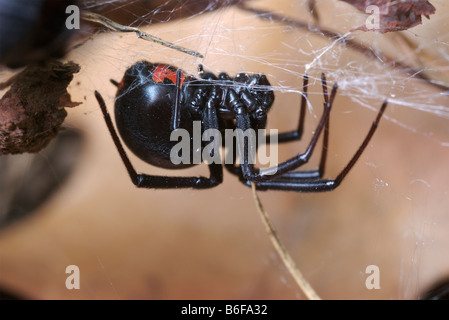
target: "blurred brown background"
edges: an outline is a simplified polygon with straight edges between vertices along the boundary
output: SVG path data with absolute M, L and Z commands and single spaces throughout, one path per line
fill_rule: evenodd
M 415 299 L 434 282 L 449 274 L 449 201 L 448 196 L 449 130 L 446 107 L 449 101 L 439 90 L 343 47 L 304 31 L 259 19 L 253 14 L 231 7 L 192 17 L 151 25 L 144 30 L 157 36 L 203 53 L 206 59 L 194 58 L 137 38 L 134 34 L 101 33 L 93 36 L 82 46 L 71 51 L 67 59 L 79 63 L 82 67 L 69 88 L 73 100 L 84 104 L 70 111 L 65 126 L 82 132 L 83 142 L 74 171 L 53 196 L 32 215 L 0 231 L 0 285 L 14 293 L 36 299 L 298 299 L 304 298 L 276 254 L 259 219 L 250 190 L 226 172 L 223 185 L 210 190 L 139 190 L 132 185 L 111 140 L 93 94 L 94 89 L 100 90 L 112 112 L 115 90 L 108 79 L 120 80 L 126 68 L 141 59 L 172 64 L 194 74 L 200 62 L 210 71 L 266 73 L 275 89 L 276 100 L 269 119 L 269 126 L 284 131 L 296 125 L 304 65 L 323 53 L 311 69 L 310 108 L 307 113 L 305 135 L 302 141 L 280 148 L 280 158 L 284 159 L 304 150 L 322 111 L 322 96 L 318 78 L 325 71 L 331 84 L 338 80 L 341 88 L 331 115 L 330 146 L 326 176 L 335 177 L 358 148 L 384 98 L 394 99 L 368 148 L 341 186 L 334 193 L 308 194 L 270 191 L 259 194 L 287 248 L 310 283 L 323 299 Z M 418 47 L 412 50 L 396 35 L 356 34 L 358 39 L 408 62 L 423 63 L 434 71 L 432 75 L 448 83 L 444 61 L 448 32 L 448 6 L 441 1 L 434 1 L 438 13 L 420 27 L 404 32 Z M 361 14 L 346 4 L 330 0 L 317 0 L 323 26 L 344 32 L 364 21 Z M 277 1 L 263 0 L 253 4 L 304 21 L 310 21 L 305 1 Z M 208 172 L 204 166 L 181 172 L 169 172 L 152 167 L 131 156 L 138 170 L 146 173 L 191 175 Z M 380 267 L 381 290 L 367 290 L 365 268 L 374 264 Z M 78 265 L 81 273 L 81 290 L 66 290 L 67 265 Z M 405 104 L 444 106 L 431 112 L 410 108 Z M 23 170 L 27 170 L 27 156 L 14 156 L 12 161 L 24 161 Z M 307 168 L 314 168 L 319 158 L 316 154 Z M 371 110 L 353 99 L 368 100 Z

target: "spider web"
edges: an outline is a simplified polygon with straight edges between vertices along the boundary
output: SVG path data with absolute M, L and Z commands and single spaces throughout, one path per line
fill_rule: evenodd
M 71 90 L 74 101 L 85 101 L 84 105 L 70 112 L 68 126 L 81 128 L 90 138 L 84 163 L 89 162 L 74 180 L 70 190 L 63 193 L 61 201 L 74 207 L 65 214 L 76 227 L 66 245 L 67 256 L 85 272 L 90 291 L 78 293 L 84 297 L 101 297 L 257 299 L 294 299 L 303 297 L 272 249 L 256 213 L 250 190 L 242 186 L 229 174 L 221 187 L 207 191 L 185 191 L 137 190 L 130 183 L 105 127 L 93 95 L 94 88 L 102 93 L 111 112 L 115 90 L 108 79 L 120 80 L 125 70 L 139 60 L 168 63 L 195 75 L 200 62 L 207 71 L 233 73 L 265 73 L 272 85 L 277 98 L 269 116 L 268 127 L 286 131 L 296 126 L 302 89 L 302 78 L 307 71 L 310 78 L 308 109 L 304 136 L 301 142 L 280 147 L 280 161 L 304 150 L 321 116 L 323 104 L 320 76 L 325 72 L 329 85 L 338 82 L 339 90 L 331 115 L 330 142 L 326 177 L 336 177 L 360 144 L 383 101 L 388 98 L 389 105 L 374 137 L 354 169 L 336 191 L 323 194 L 267 192 L 260 195 L 280 235 L 302 272 L 321 296 L 328 299 L 416 299 L 433 283 L 445 277 L 449 270 L 447 229 L 449 225 L 448 175 L 449 119 L 448 99 L 444 87 L 449 87 L 448 4 L 442 0 L 431 1 L 437 10 L 423 25 L 398 33 L 376 34 L 350 30 L 364 23 L 367 17 L 346 3 L 334 0 L 316 0 L 321 25 L 317 31 L 306 0 L 249 1 L 244 4 L 259 11 L 245 10 L 227 1 L 165 1 L 113 0 L 100 2 L 84 0 L 84 8 L 203 54 L 203 60 L 136 38 L 135 34 L 96 32 L 81 46 L 72 50 L 67 58 L 81 64 L 82 70 Z M 154 174 L 191 175 L 205 172 L 203 167 L 180 173 L 155 169 L 131 157 L 138 170 Z M 379 266 L 381 290 L 368 290 L 365 285 L 368 265 Z M 320 155 L 317 151 L 306 168 L 315 168 Z M 351 48 L 351 41 L 369 49 L 369 53 Z M 61 206 L 48 209 L 61 217 Z M 85 248 L 84 253 L 68 252 L 75 247 Z M 330 37 L 322 30 L 330 30 L 340 37 Z M 307 27 L 303 29 L 291 21 L 299 21 Z

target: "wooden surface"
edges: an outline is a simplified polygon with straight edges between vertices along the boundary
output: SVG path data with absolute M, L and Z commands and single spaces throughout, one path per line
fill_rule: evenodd
M 275 253 L 259 220 L 250 190 L 226 172 L 223 185 L 210 190 L 139 190 L 131 184 L 113 144 L 93 95 L 95 89 L 101 92 L 112 112 L 115 89 L 109 82 L 110 78 L 119 80 L 128 66 L 141 59 L 173 64 L 195 74 L 198 62 L 214 72 L 265 72 L 276 89 L 276 100 L 269 119 L 270 128 L 294 128 L 298 111 L 299 93 L 280 92 L 284 85 L 301 91 L 300 76 L 311 57 L 301 53 L 321 48 L 330 42 L 280 25 L 258 20 L 253 15 L 232 8 L 186 20 L 152 26 L 146 31 L 206 54 L 204 61 L 138 39 L 132 34 L 121 35 L 108 33 L 95 36 L 67 57 L 83 66 L 70 88 L 73 100 L 85 103 L 70 112 L 65 126 L 82 131 L 84 142 L 75 170 L 55 195 L 28 218 L 0 232 L 0 284 L 15 293 L 38 299 L 304 299 Z M 334 192 L 319 194 L 265 192 L 260 195 L 282 239 L 305 276 L 324 299 L 414 299 L 433 282 L 448 274 L 449 182 L 448 120 L 433 114 L 392 104 L 368 148 L 342 185 Z M 372 111 L 350 100 L 350 89 L 343 86 L 332 111 L 329 157 L 326 176 L 335 177 L 360 144 L 382 102 L 381 97 L 372 100 Z M 351 68 L 346 63 L 365 65 L 369 76 L 388 78 L 379 89 L 399 99 L 420 92 L 435 95 L 438 91 L 416 80 L 408 80 L 406 89 L 390 85 L 388 74 L 380 64 L 345 49 L 339 49 L 339 65 L 326 68 Z M 313 108 L 308 109 L 304 140 L 281 149 L 280 158 L 284 159 L 305 149 L 322 110 L 322 99 L 319 82 L 312 81 L 310 98 Z M 178 173 L 155 168 L 131 157 L 139 171 L 157 174 L 194 174 L 208 172 L 204 166 Z M 67 290 L 65 269 L 68 265 L 78 265 L 81 273 L 81 290 Z M 365 270 L 368 265 L 380 266 L 381 290 L 367 290 Z M 303 7 L 285 2 L 264 1 L 265 8 L 286 9 L 289 15 L 304 18 Z M 317 67 L 310 71 L 311 79 L 318 79 L 323 70 Z M 339 80 L 335 73 L 330 72 L 329 83 Z M 432 102 L 447 105 L 447 97 Z M 318 163 L 316 155 L 307 169 Z M 395 45 L 385 47 L 394 53 Z M 282 57 L 296 64 L 286 64 Z M 404 80 L 409 76 L 396 73 Z M 431 35 L 417 37 L 428 39 Z

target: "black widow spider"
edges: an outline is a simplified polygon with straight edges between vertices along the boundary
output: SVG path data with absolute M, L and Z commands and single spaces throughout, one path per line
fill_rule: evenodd
M 265 129 L 267 114 L 274 100 L 274 95 L 267 77 L 262 74 L 249 75 L 241 72 L 233 78 L 222 72 L 218 77 L 199 66 L 200 79 L 186 74 L 181 70 L 169 65 L 141 61 L 130 67 L 126 72 L 120 84 L 110 81 L 118 87 L 115 104 L 115 119 L 120 134 L 127 147 L 139 157 L 148 163 L 162 168 L 175 169 L 185 168 L 192 165 L 181 164 L 177 165 L 170 160 L 170 151 L 176 142 L 170 140 L 171 131 L 180 127 L 192 133 L 192 122 L 199 119 L 203 131 L 211 128 L 221 130 L 238 128 L 244 131 L 248 129 Z M 329 115 L 337 90 L 336 83 L 329 96 L 324 73 L 321 78 L 324 97 L 324 111 L 314 134 L 305 152 L 279 164 L 275 173 L 268 175 L 247 161 L 248 139 L 244 140 L 244 157 L 239 166 L 232 164 L 224 164 L 227 170 L 238 177 L 241 182 L 248 186 L 254 181 L 258 190 L 279 190 L 303 192 L 313 192 L 330 191 L 337 187 L 355 164 L 369 142 L 387 105 L 386 100 L 379 111 L 376 118 L 361 145 L 348 163 L 337 177 L 333 180 L 322 178 L 327 154 L 329 127 Z M 141 188 L 187 188 L 202 189 L 215 187 L 223 181 L 223 165 L 219 163 L 208 163 L 210 177 L 183 177 L 157 176 L 137 173 L 130 161 L 121 143 L 101 95 L 95 90 L 95 95 L 101 108 L 106 123 L 115 144 L 134 185 Z M 301 139 L 306 109 L 308 78 L 306 74 L 303 80 L 303 89 L 298 126 L 296 130 L 279 134 L 278 141 L 282 143 Z M 318 169 L 309 171 L 293 171 L 308 161 L 324 129 L 324 134 L 321 158 Z M 270 144 L 270 135 L 266 142 Z

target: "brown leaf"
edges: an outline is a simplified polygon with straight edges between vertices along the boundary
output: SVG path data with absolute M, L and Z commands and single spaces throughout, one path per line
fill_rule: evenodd
M 71 101 L 70 96 L 66 90 L 73 78 L 73 74 L 79 72 L 80 66 L 72 62 L 63 63 L 56 61 L 50 61 L 44 64 L 31 65 L 4 83 L 0 83 L 0 88 L 11 87 L 0 100 L 0 155 L 7 154 L 14 154 L 26 152 L 37 152 L 44 148 L 58 132 L 67 114 L 64 108 L 77 106 L 79 103 Z
M 379 29 L 368 29 L 366 25 L 360 26 L 352 30 L 373 31 L 378 31 L 382 33 L 395 31 L 406 30 L 422 23 L 421 15 L 425 15 L 428 19 L 430 15 L 435 13 L 436 9 L 429 1 L 425 0 L 339 0 L 349 3 L 366 14 L 367 7 L 373 5 L 379 7 Z

